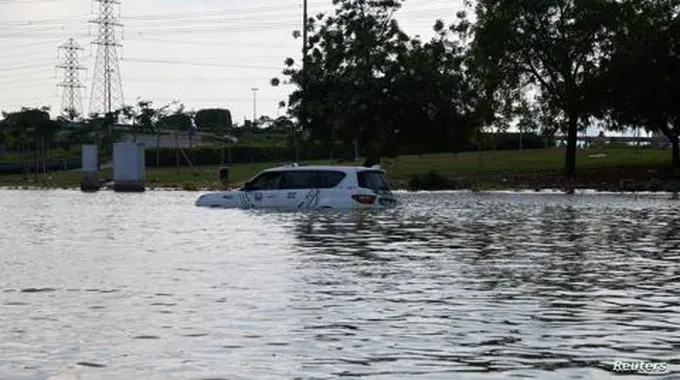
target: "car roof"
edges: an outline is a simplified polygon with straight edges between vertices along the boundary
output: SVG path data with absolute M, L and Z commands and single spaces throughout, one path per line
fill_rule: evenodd
M 302 165 L 298 166 L 282 166 L 268 169 L 263 171 L 306 171 L 310 170 L 315 171 L 340 171 L 347 172 L 370 171 L 377 171 L 382 172 L 384 171 L 380 168 L 375 167 L 373 168 L 358 166 L 343 166 L 321 165 L 311 165 L 307 166 Z

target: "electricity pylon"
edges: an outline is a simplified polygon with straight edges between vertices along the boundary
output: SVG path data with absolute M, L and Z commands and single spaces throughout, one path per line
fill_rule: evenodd
M 121 3 L 117 0 L 93 0 L 99 3 L 99 13 L 97 19 L 90 22 L 98 24 L 98 37 L 92 43 L 98 45 L 96 59 L 89 110 L 90 114 L 96 114 L 100 115 L 112 112 L 115 108 L 123 106 L 123 94 L 118 57 L 117 48 L 123 46 L 117 42 L 116 32 L 116 28 L 122 26 L 117 20 L 115 12 L 116 5 Z
M 85 70 L 85 68 L 79 64 L 79 52 L 83 50 L 75 41 L 72 37 L 67 42 L 59 46 L 60 57 L 63 61 L 55 67 L 65 70 L 62 82 L 58 83 L 58 87 L 62 88 L 62 98 L 61 111 L 72 121 L 77 117 L 82 115 L 82 100 L 81 89 L 85 87 L 81 83 L 79 74 L 81 70 Z

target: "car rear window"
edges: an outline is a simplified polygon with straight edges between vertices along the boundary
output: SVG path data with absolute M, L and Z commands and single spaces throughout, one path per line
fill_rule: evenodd
M 359 187 L 372 190 L 377 192 L 381 191 L 385 191 L 389 190 L 389 185 L 387 180 L 383 172 L 379 171 L 360 171 L 357 175 Z

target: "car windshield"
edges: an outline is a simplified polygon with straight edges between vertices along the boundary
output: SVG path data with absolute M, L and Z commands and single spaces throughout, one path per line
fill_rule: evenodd
M 389 185 L 387 180 L 383 172 L 379 171 L 362 171 L 358 173 L 358 183 L 359 187 L 363 188 L 370 189 L 376 192 L 389 190 Z

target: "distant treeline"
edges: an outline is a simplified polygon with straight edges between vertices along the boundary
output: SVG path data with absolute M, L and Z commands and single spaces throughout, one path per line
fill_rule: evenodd
M 36 163 L 34 160 L 28 160 L 24 162 L 0 162 L 0 174 L 22 174 L 24 173 L 29 174 L 37 172 L 39 173 L 44 172 L 49 172 L 80 169 L 82 166 L 82 161 L 80 157 L 74 157 L 76 158 L 62 159 L 51 159 Z
M 310 144 L 302 145 L 297 149 L 290 146 L 259 146 L 237 145 L 220 147 L 206 146 L 185 149 L 183 153 L 174 148 L 164 148 L 158 149 L 151 147 L 146 149 L 146 158 L 147 166 L 173 167 L 179 163 L 182 167 L 188 164 L 184 154 L 191 160 L 193 165 L 214 165 L 252 163 L 324 160 L 331 159 L 341 161 L 349 161 L 354 159 L 355 151 L 354 145 L 338 143 L 331 150 L 324 144 Z M 536 134 L 525 134 L 521 136 L 517 133 L 486 134 L 483 145 L 470 141 L 455 151 L 439 150 L 416 150 L 408 146 L 403 147 L 396 154 L 420 154 L 498 150 L 515 150 L 520 149 L 520 141 L 523 149 L 541 149 L 547 147 L 556 146 L 553 138 L 545 138 Z M 359 155 L 365 157 L 366 151 L 359 146 Z

